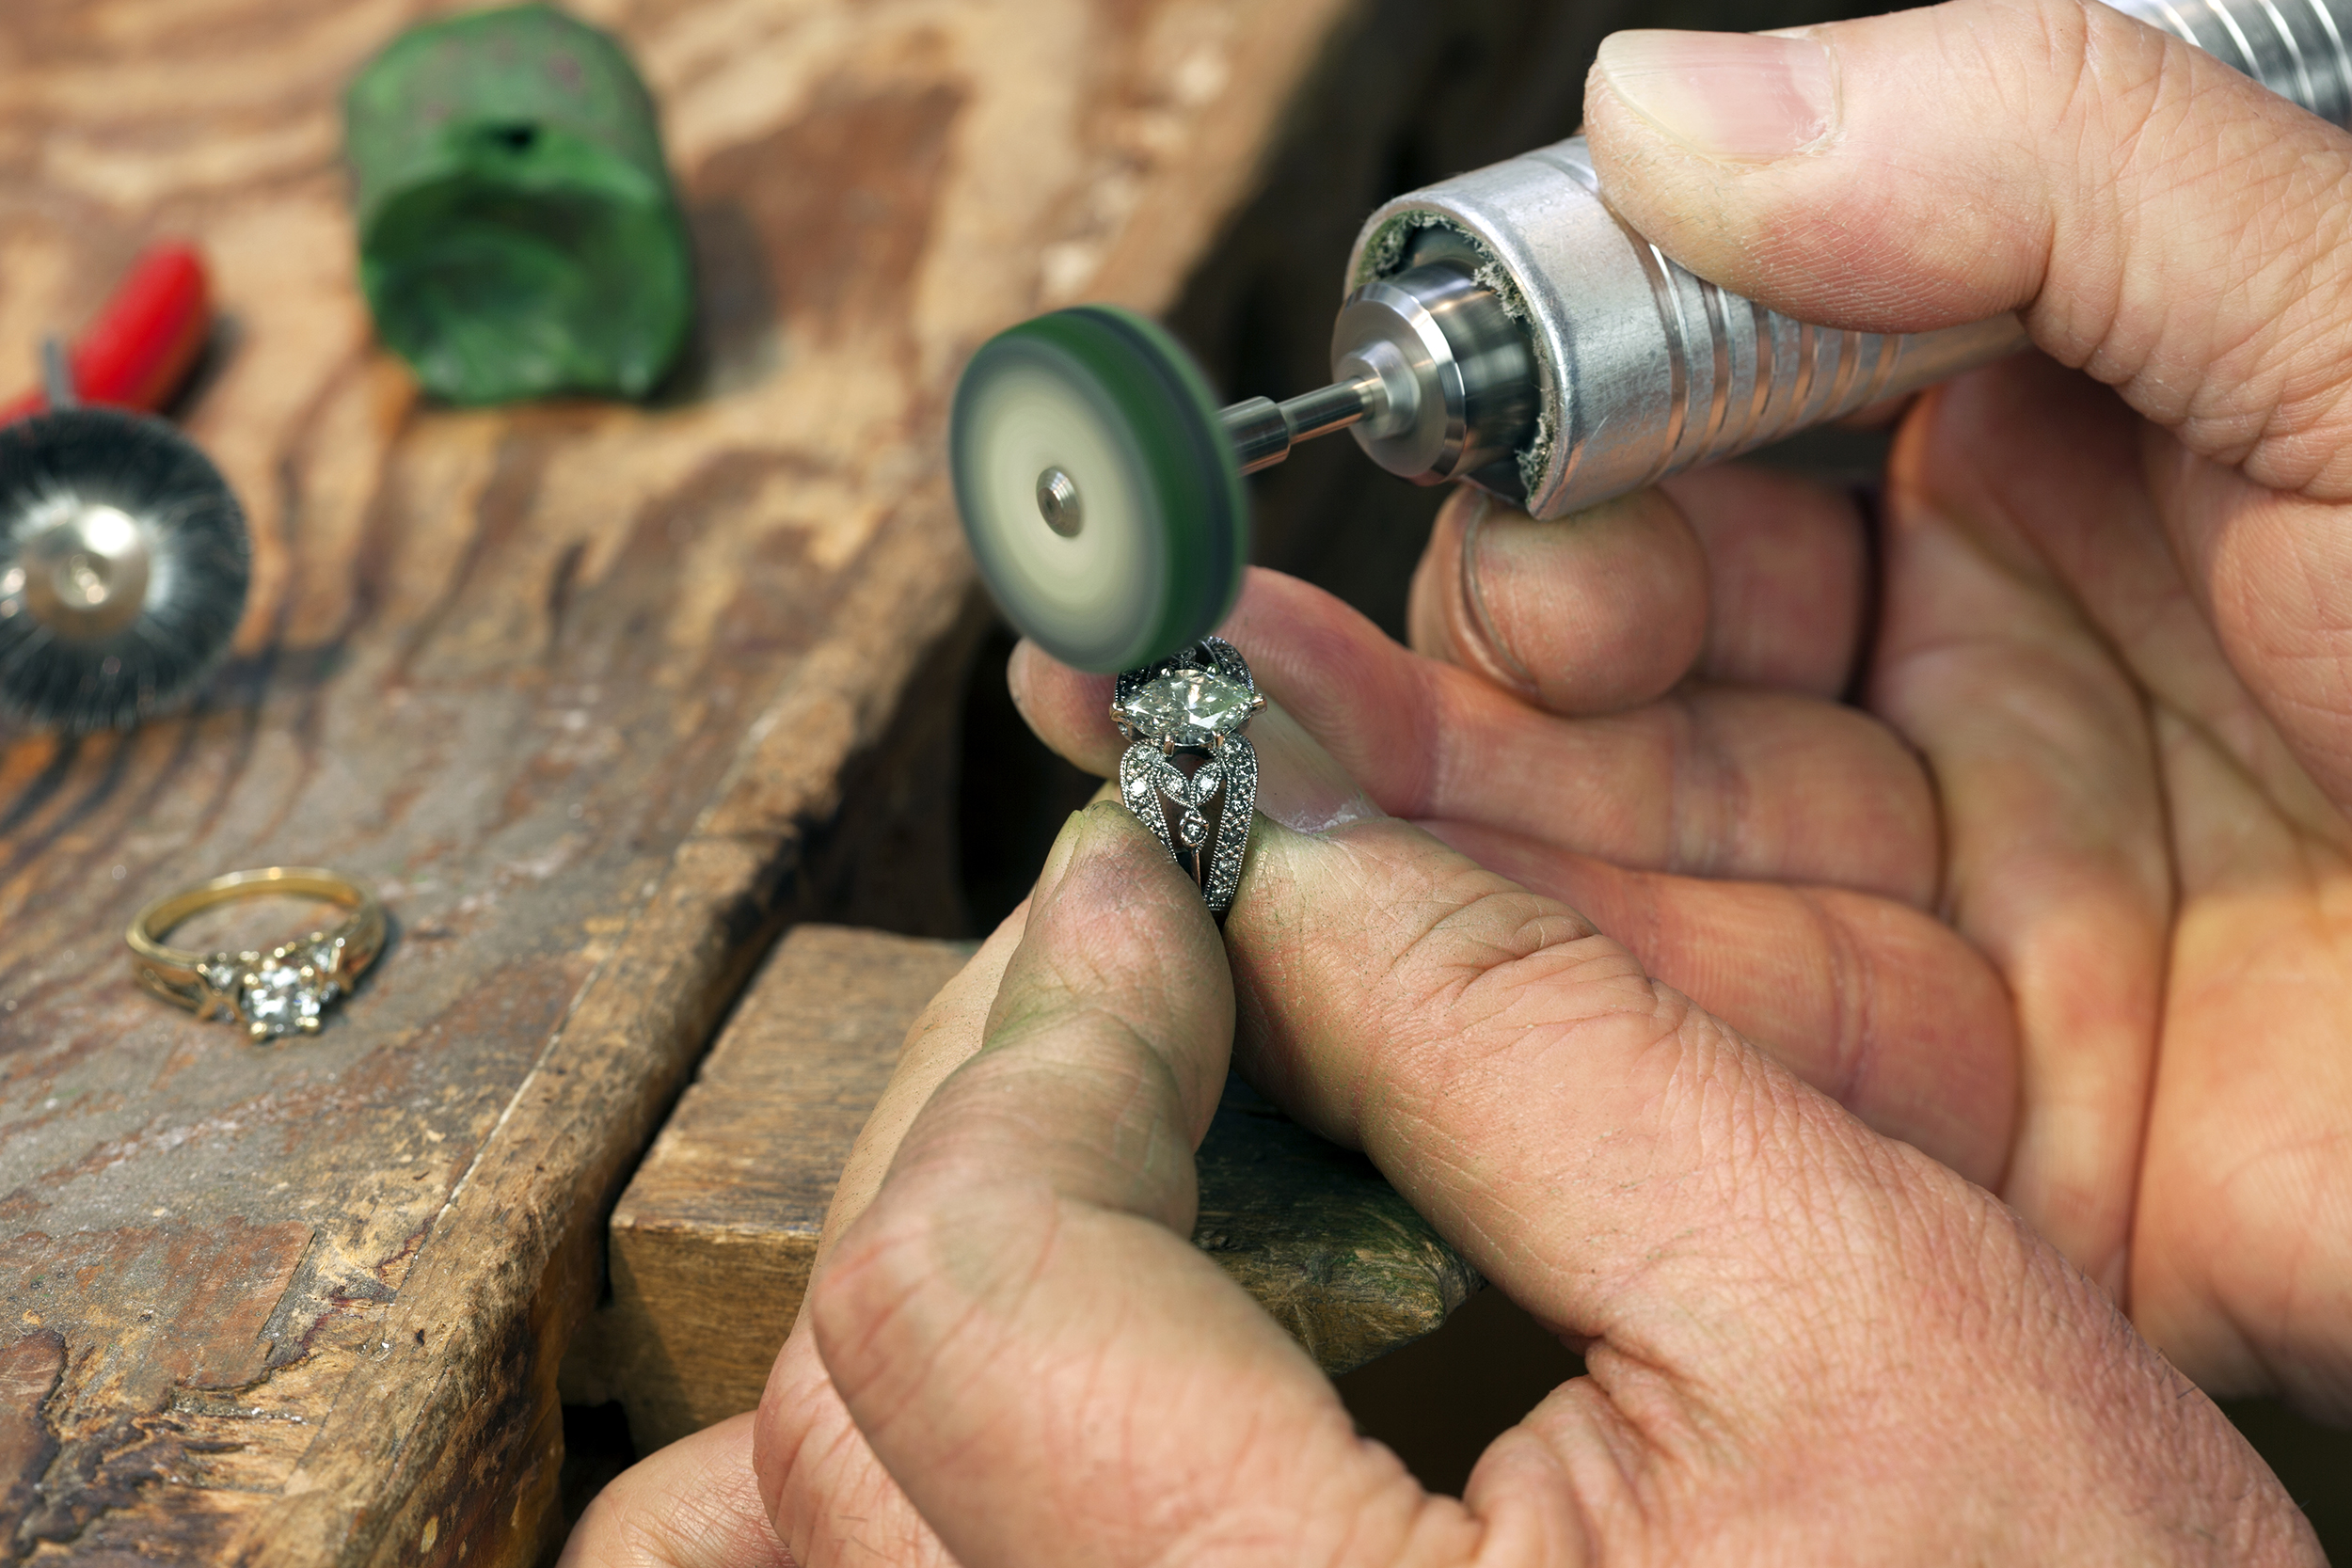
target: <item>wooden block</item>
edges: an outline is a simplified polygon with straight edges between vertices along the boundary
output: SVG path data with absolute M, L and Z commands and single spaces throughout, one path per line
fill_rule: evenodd
M 823 1219 L 839 1171 L 919 1010 L 967 958 L 967 945 L 806 925 L 792 931 L 754 983 L 613 1212 L 610 1256 L 613 1296 L 565 1368 L 567 1388 L 580 1401 L 621 1400 L 641 1452 L 755 1405 L 806 1287 Z M 1313 1137 L 1239 1085 L 1230 1090 L 1200 1153 L 1201 1199 L 1195 1239 L 1335 1373 L 1431 1331 L 1478 1286 L 1477 1277 L 1362 1158 Z
M 434 407 L 373 344 L 356 286 L 337 98 L 359 63 L 441 0 L 144 0 L 128 8 L 0 5 L 0 395 L 29 383 L 40 336 L 78 330 L 144 242 L 168 232 L 200 245 L 235 333 L 188 417 L 254 525 L 254 593 L 228 663 L 194 710 L 119 736 L 0 736 L 0 1558 L 283 1565 L 533 1561 L 560 1532 L 558 1362 L 596 1300 L 609 1209 L 744 978 L 783 924 L 818 914 L 945 932 L 960 924 L 948 854 L 956 713 L 976 599 L 941 457 L 947 394 L 969 349 L 1009 322 L 1081 295 L 1161 308 L 1249 187 L 1263 144 L 1345 0 L 1081 0 L 1067 6 L 887 7 L 849 0 L 691 0 L 595 8 L 628 42 L 654 88 L 702 270 L 701 333 L 688 370 L 656 406 Z M 274 863 L 332 864 L 381 891 L 395 927 L 390 948 L 318 1038 L 265 1047 L 167 1007 L 130 985 L 120 933 L 145 899 L 228 870 Z
M 1193 1239 L 1281 1323 L 1331 1375 L 1345 1372 L 1433 1331 L 1484 1282 L 1360 1154 L 1339 1148 L 1298 1126 L 1234 1079 L 1199 1152 L 1200 1200 Z
M 612 1212 L 609 1255 L 612 1295 L 565 1367 L 567 1389 L 581 1403 L 619 1398 L 641 1453 L 756 1404 L 772 1361 L 796 1315 L 840 1167 L 893 1070 L 904 1036 L 924 1005 L 966 961 L 969 945 L 821 926 L 802 926 L 790 931 L 753 983 Z

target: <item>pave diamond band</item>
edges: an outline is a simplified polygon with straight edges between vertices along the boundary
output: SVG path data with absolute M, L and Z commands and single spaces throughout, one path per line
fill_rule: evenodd
M 255 1040 L 318 1032 L 325 1010 L 345 992 L 380 952 L 386 938 L 386 917 L 378 900 L 351 879 L 329 870 L 311 867 L 270 867 L 225 875 L 152 901 L 139 911 L 126 933 L 135 979 L 144 989 L 207 1020 L 218 1014 L 241 1023 Z M 232 900 L 273 895 L 317 898 L 350 911 L 341 924 L 265 951 L 217 952 L 209 955 L 165 945 L 161 938 L 171 928 L 204 909 Z
M 1238 651 L 1212 636 L 1169 658 L 1120 674 L 1109 714 L 1130 744 L 1120 764 L 1120 798 L 1200 886 L 1210 911 L 1221 919 L 1232 903 L 1242 872 L 1258 778 L 1255 750 L 1241 732 L 1265 704 Z

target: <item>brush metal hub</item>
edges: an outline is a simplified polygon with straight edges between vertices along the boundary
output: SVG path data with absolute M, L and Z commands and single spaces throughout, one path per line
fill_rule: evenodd
M 21 598 L 23 611 L 60 637 L 80 641 L 102 640 L 132 624 L 144 605 L 153 564 L 153 550 L 147 527 L 118 507 L 60 494 L 28 510 L 19 528 L 21 563 L 7 574 L 11 580 L 22 577 L 21 587 L 9 598 Z

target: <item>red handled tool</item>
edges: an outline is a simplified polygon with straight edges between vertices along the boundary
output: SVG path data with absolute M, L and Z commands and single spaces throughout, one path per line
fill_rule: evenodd
M 166 244 L 149 249 L 67 357 L 72 390 L 82 403 L 153 412 L 164 407 L 184 381 L 203 348 L 210 330 L 209 286 L 199 253 L 184 244 Z M 50 405 L 45 391 L 36 389 L 0 407 L 0 425 L 25 417 Z

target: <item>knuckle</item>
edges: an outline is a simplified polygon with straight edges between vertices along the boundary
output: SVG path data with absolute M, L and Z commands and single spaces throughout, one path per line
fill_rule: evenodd
M 1394 948 L 1384 985 L 1374 988 L 1394 1012 L 1392 1038 L 1415 1041 L 1435 1055 L 1435 1082 L 1441 1085 L 1458 1071 L 1486 1071 L 1496 1057 L 1555 1050 L 1564 1038 L 1597 1025 L 1632 1026 L 1663 1038 L 1679 1029 L 1692 1009 L 1677 994 L 1656 986 L 1629 951 L 1565 906 L 1474 868 L 1434 891 L 1433 907 L 1420 911 L 1417 927 Z

